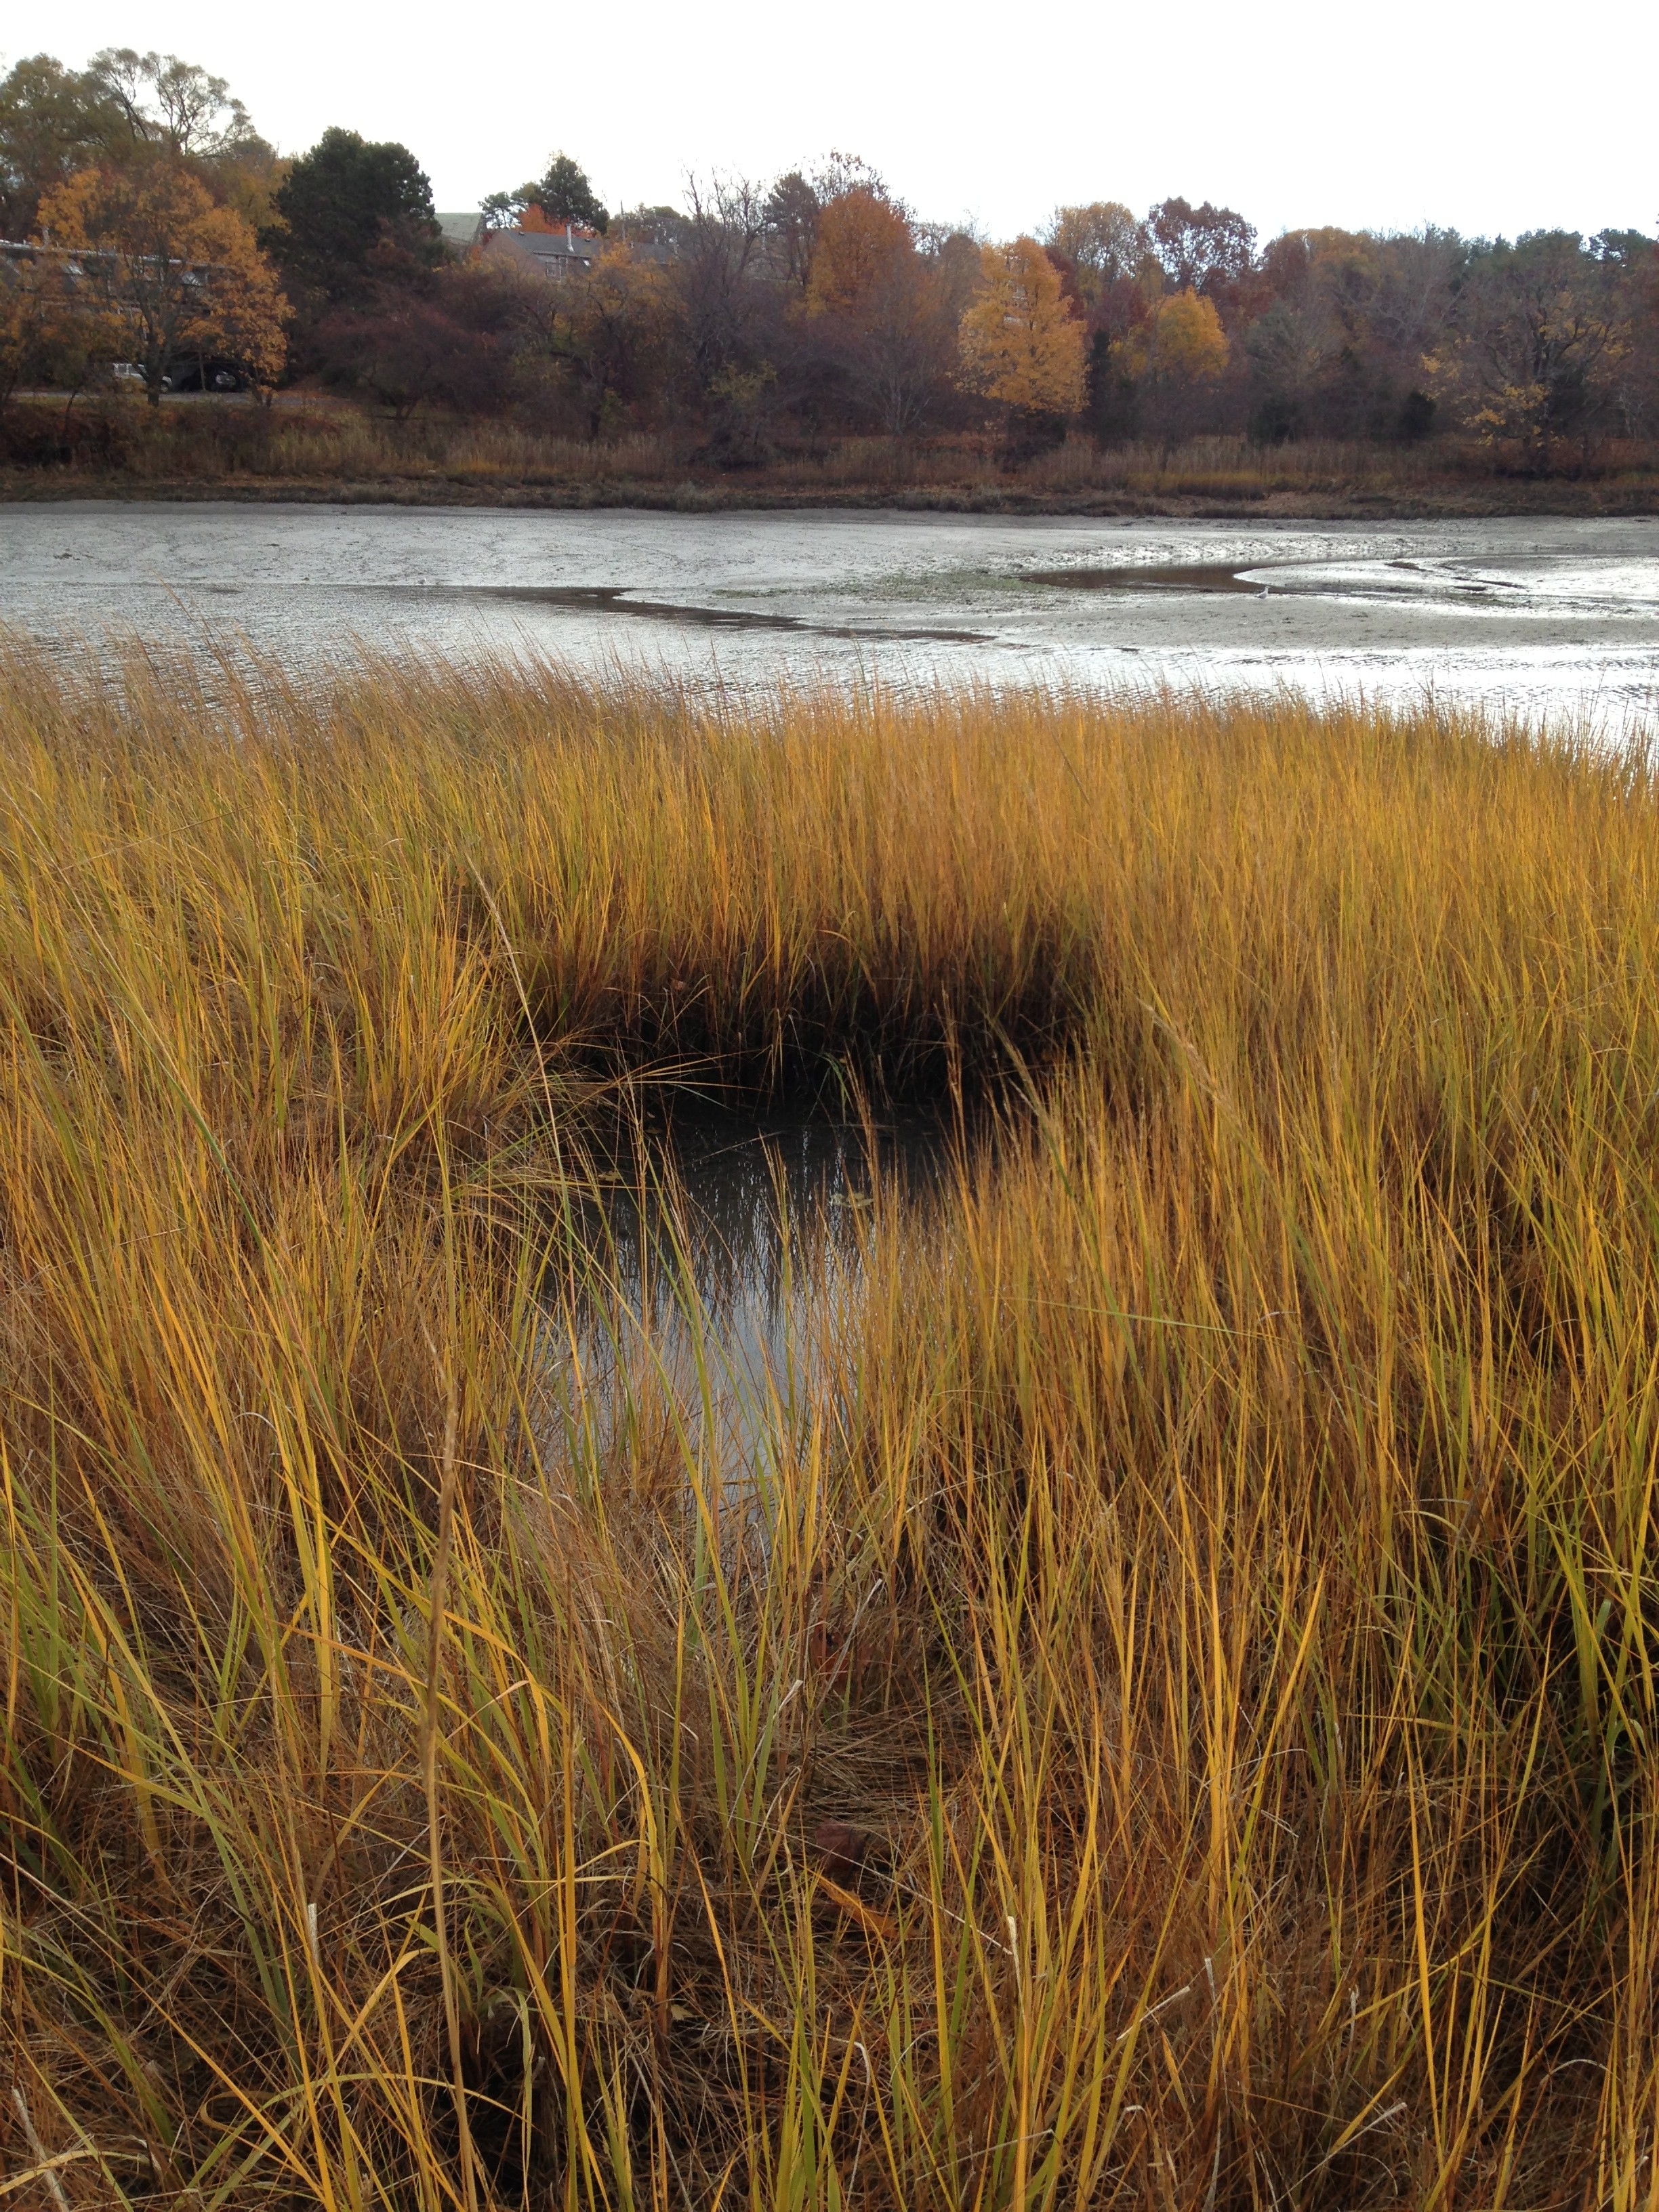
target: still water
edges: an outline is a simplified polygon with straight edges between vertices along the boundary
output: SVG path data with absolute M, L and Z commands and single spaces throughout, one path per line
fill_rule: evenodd
M 728 1115 L 683 1116 L 645 1142 L 632 1173 L 623 1172 L 602 1204 L 584 1207 L 579 1243 L 594 1266 L 591 1279 L 580 1266 L 548 1301 L 556 1370 L 569 1379 L 565 1408 L 577 1457 L 602 1466 L 643 1432 L 657 1431 L 673 1465 L 699 1456 L 718 1480 L 759 1471 L 777 1435 L 798 1430 L 810 1407 L 823 1411 L 842 1384 L 833 1370 L 863 1294 L 878 1212 L 895 1203 L 927 1209 L 948 1176 L 952 1153 L 943 1123 L 914 1112 L 865 1124 L 811 1115 L 770 1116 L 757 1123 Z
M 135 635 L 153 642 L 244 641 L 300 672 L 369 645 L 397 651 L 535 653 L 587 670 L 641 669 L 738 692 L 818 676 L 905 688 L 937 682 L 1277 689 L 1401 703 L 1434 698 L 1626 737 L 1659 727 L 1659 519 L 1507 520 L 1409 523 L 1220 523 L 817 512 L 722 514 L 76 501 L 0 508 L 0 622 L 55 643 Z

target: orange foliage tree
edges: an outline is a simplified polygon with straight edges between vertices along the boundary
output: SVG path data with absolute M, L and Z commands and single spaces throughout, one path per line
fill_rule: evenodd
M 130 161 L 81 171 L 45 197 L 39 221 L 56 246 L 76 256 L 77 309 L 100 317 L 112 355 L 140 364 L 152 404 L 176 364 L 196 356 L 217 356 L 234 361 L 255 388 L 272 386 L 283 369 L 288 306 L 247 223 L 231 208 L 216 204 L 203 183 L 182 161 L 165 154 L 147 154 Z
M 920 252 L 907 214 L 873 186 L 859 184 L 832 197 L 818 209 L 805 301 L 806 316 L 824 325 L 842 372 L 889 434 L 898 438 L 915 429 L 949 371 L 951 331 L 936 270 Z
M 831 199 L 820 208 L 806 290 L 808 311 L 854 315 L 866 312 L 890 285 L 895 273 L 916 258 L 910 227 L 902 210 L 869 187 L 855 187 Z
M 981 258 L 983 289 L 962 318 L 960 341 L 963 381 L 1009 410 L 1011 417 L 1072 415 L 1081 408 L 1084 394 L 1085 330 L 1062 292 L 1060 276 L 1040 245 L 1027 236 L 1005 246 L 986 246 Z

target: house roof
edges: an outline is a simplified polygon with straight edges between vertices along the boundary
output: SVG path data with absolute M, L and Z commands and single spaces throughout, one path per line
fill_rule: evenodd
M 562 229 L 544 232 L 504 230 L 487 232 L 483 242 L 487 252 L 505 254 L 542 268 L 563 270 L 574 265 L 586 270 L 598 256 L 601 241 L 594 234 Z
M 437 212 L 435 219 L 445 241 L 458 247 L 469 247 L 477 243 L 483 233 L 483 217 L 480 210 L 457 212 Z

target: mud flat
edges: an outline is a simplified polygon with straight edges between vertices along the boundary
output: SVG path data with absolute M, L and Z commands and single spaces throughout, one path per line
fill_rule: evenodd
M 297 670 L 369 644 L 396 651 L 548 654 L 588 671 L 627 667 L 739 690 L 826 675 L 908 689 L 932 681 L 1272 690 L 1416 705 L 1431 697 L 1627 734 L 1652 726 L 1659 697 L 1659 520 L 1509 519 L 1431 523 L 1189 523 L 819 512 L 714 514 L 144 503 L 122 501 L 11 508 L 0 544 L 0 621 L 49 642 L 137 634 L 151 643 L 248 644 Z

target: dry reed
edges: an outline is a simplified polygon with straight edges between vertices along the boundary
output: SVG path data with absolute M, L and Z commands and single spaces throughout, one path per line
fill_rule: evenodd
M 1646 763 L 1437 720 L 1261 705 L 795 696 L 744 717 L 528 672 L 372 666 L 309 695 L 262 671 L 131 665 L 113 681 L 13 652 L 0 670 L 0 1305 L 4 1679 L 0 1977 L 9 2189 L 40 2205 L 1277 2206 L 1650 2204 L 1659 2095 L 1652 1551 L 1659 1350 L 1659 822 Z M 1003 1106 L 930 1212 L 884 1197 L 864 1228 L 860 1291 L 734 1464 L 579 1230 L 591 1148 L 621 1083 L 689 1074 L 738 1096 L 994 1087 Z M 694 1312 L 692 1400 L 712 1390 L 719 1332 Z M 589 1365 L 594 1315 L 611 1316 L 607 1380 Z
M 247 492 L 372 485 L 410 495 L 510 501 L 514 495 L 705 507 L 779 501 L 811 504 L 851 501 L 928 506 L 1102 502 L 1115 511 L 1139 512 L 1169 502 L 1246 508 L 1263 501 L 1375 513 L 1392 503 L 1445 502 L 1468 511 L 1544 501 L 1590 512 L 1652 507 L 1656 477 L 1651 443 L 1610 441 L 1574 473 L 1546 488 L 1525 478 L 1524 457 L 1444 435 L 1416 446 L 1313 438 L 1268 447 L 1237 434 L 1101 447 L 1082 434 L 1012 464 L 1000 438 L 982 433 L 907 438 L 842 434 L 811 445 L 785 438 L 763 468 L 729 472 L 708 460 L 705 433 L 695 428 L 642 430 L 611 441 L 559 435 L 520 421 L 421 414 L 404 421 L 309 394 L 267 410 L 240 401 L 181 400 L 154 411 L 136 401 L 105 401 L 79 413 L 40 398 L 15 402 L 10 420 L 18 457 L 33 449 L 51 467 L 13 467 L 5 477 L 15 491 L 49 491 L 85 483 L 216 487 Z

